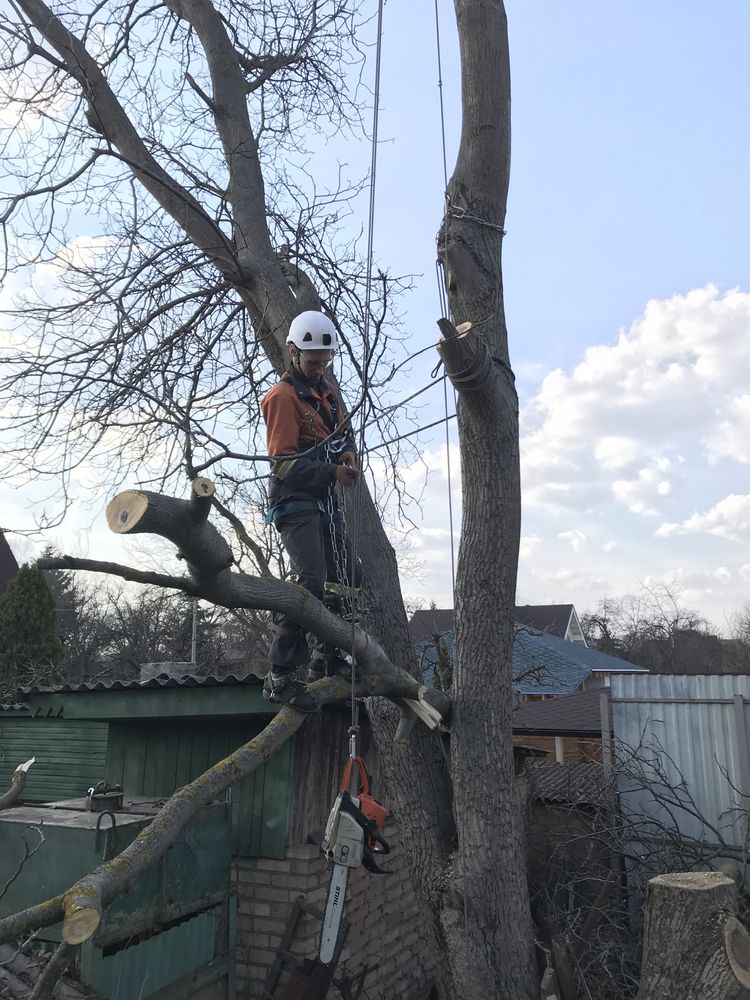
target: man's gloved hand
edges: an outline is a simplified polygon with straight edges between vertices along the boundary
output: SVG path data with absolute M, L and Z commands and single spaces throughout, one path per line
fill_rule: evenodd
M 343 464 L 336 467 L 336 480 L 344 486 L 350 486 L 356 483 L 360 474 L 358 469 Z

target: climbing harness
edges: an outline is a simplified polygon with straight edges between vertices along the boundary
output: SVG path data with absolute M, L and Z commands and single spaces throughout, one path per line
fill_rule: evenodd
M 334 958 L 344 907 L 349 870 L 362 865 L 373 874 L 390 874 L 377 864 L 375 855 L 390 854 L 390 848 L 382 833 L 386 816 L 386 808 L 371 795 L 369 780 L 364 760 L 357 755 L 348 759 L 344 769 L 338 795 L 328 819 L 322 846 L 325 855 L 333 863 L 333 867 L 322 928 L 319 960 L 324 964 L 330 963 Z M 359 770 L 360 785 L 356 797 L 350 794 L 352 772 L 355 762 Z

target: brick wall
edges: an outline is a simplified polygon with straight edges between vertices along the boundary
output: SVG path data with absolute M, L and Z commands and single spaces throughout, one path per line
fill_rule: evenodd
M 397 832 L 393 824 L 389 824 L 384 832 L 393 853 L 382 859 L 382 866 L 394 873 L 387 876 L 372 875 L 360 868 L 350 875 L 347 911 L 345 915 L 351 922 L 339 969 L 354 973 L 366 965 L 376 967 L 365 979 L 366 995 L 375 1000 L 408 1000 L 426 995 L 433 980 L 433 965 L 431 961 L 430 933 L 427 929 L 428 922 L 416 902 L 408 875 L 408 867 L 399 847 Z
M 375 966 L 365 980 L 366 995 L 372 1000 L 410 1000 L 425 995 L 432 980 L 428 933 L 412 892 L 405 860 L 400 856 L 396 831 L 391 823 L 385 832 L 393 851 L 383 864 L 395 874 L 388 876 L 371 875 L 361 868 L 350 873 L 344 918 L 349 921 L 349 932 L 335 978 L 353 976 L 366 966 Z M 318 848 L 312 845 L 288 847 L 285 859 L 238 859 L 235 864 L 235 885 L 238 901 L 237 936 L 237 1000 L 259 1000 L 267 974 L 297 896 L 302 895 L 308 904 L 323 910 L 328 889 L 329 869 Z M 295 954 L 312 957 L 316 954 L 321 922 L 302 914 L 291 949 Z

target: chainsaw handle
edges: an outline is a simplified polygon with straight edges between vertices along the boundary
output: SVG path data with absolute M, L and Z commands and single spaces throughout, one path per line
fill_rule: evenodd
M 368 776 L 364 760 L 361 756 L 349 757 L 344 769 L 339 791 L 349 793 L 350 789 L 353 763 L 356 761 L 359 769 L 359 775 L 361 784 L 360 791 L 369 794 L 370 789 Z
M 352 815 L 364 832 L 365 845 L 372 853 L 383 854 L 390 854 L 390 847 L 378 827 L 374 819 L 369 818 L 352 800 L 348 793 L 343 793 L 340 802 L 340 812 Z
M 369 846 L 372 853 L 377 854 L 390 854 L 390 846 L 377 828 L 374 823 L 368 823 L 365 831 L 371 842 Z

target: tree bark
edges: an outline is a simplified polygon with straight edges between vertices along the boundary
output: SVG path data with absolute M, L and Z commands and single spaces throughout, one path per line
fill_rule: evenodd
M 455 996 L 464 1000 L 487 995 L 503 1000 L 529 1000 L 538 996 L 521 822 L 515 793 L 512 742 L 513 677 L 511 656 L 520 524 L 520 489 L 517 398 L 510 364 L 504 311 L 501 261 L 510 161 L 510 78 L 506 14 L 501 0 L 455 0 L 462 68 L 462 133 L 457 163 L 446 194 L 446 210 L 439 239 L 453 324 L 474 323 L 462 335 L 448 326 L 438 349 L 458 396 L 458 428 L 462 467 L 463 511 L 455 593 L 454 638 L 454 717 L 451 746 L 451 772 L 459 846 L 453 886 L 461 907 L 443 915 L 455 978 Z
M 663 874 L 650 880 L 648 889 L 641 982 L 638 1000 L 750 1000 L 750 935 L 734 915 L 736 904 L 734 880 L 715 872 Z
M 60 943 L 37 980 L 28 1000 L 51 1000 L 59 978 L 65 971 L 69 963 L 72 963 L 75 953 L 75 948 L 64 942 Z

